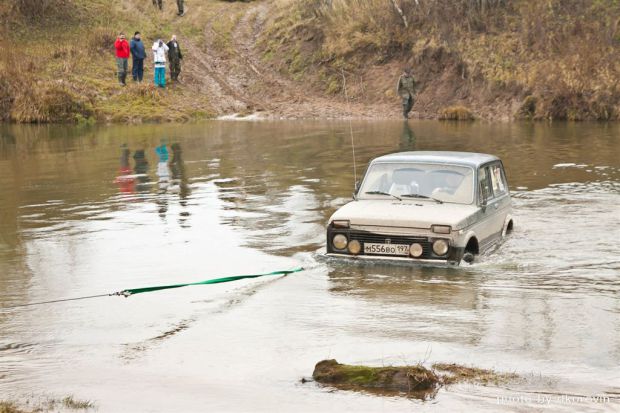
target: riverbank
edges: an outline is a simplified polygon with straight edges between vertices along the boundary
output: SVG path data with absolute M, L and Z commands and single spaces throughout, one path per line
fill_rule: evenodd
M 159 13 L 147 2 L 110 3 L 102 0 L 88 1 L 82 0 L 60 1 L 51 0 L 45 2 L 40 13 L 16 6 L 3 12 L 11 21 L 10 36 L 3 36 L 0 83 L 0 109 L 5 121 L 29 123 L 62 122 L 119 122 L 128 123 L 174 121 L 184 121 L 215 116 L 215 112 L 210 102 L 210 94 L 205 92 L 197 75 L 201 71 L 195 67 L 195 58 L 187 59 L 182 85 L 170 85 L 164 90 L 157 90 L 152 83 L 152 69 L 147 59 L 144 83 L 138 84 L 129 80 L 125 89 L 117 83 L 113 46 L 117 33 L 123 30 L 129 39 L 135 30 L 143 32 L 147 51 L 158 36 L 167 39 L 175 32 L 186 41 L 181 44 L 191 50 L 190 42 L 201 33 L 188 17 L 181 26 L 171 9 Z M 205 14 L 213 11 L 205 10 Z
M 19 2 L 12 6 L 0 6 L 0 17 L 10 23 L 2 26 L 5 33 L 0 61 L 0 110 L 2 120 L 20 123 L 129 123 L 180 122 L 219 117 L 298 118 L 387 117 L 384 112 L 370 107 L 350 107 L 332 97 L 310 96 L 298 84 L 270 70 L 263 62 L 262 56 L 255 43 L 274 4 L 270 1 L 252 3 L 204 2 L 189 5 L 187 14 L 181 18 L 176 15 L 176 7 L 169 4 L 161 13 L 148 2 L 128 1 L 120 4 L 99 0 L 47 0 L 40 9 L 19 6 Z M 166 39 L 177 33 L 184 55 L 180 84 L 168 84 L 166 89 L 155 88 L 152 83 L 152 70 L 147 57 L 144 83 L 140 84 L 129 81 L 126 88 L 117 83 L 113 45 L 116 35 L 121 29 L 130 38 L 134 31 L 141 31 L 147 50 L 158 37 Z
M 368 0 L 362 7 L 350 0 L 306 2 L 286 0 L 260 0 L 248 2 L 189 2 L 187 14 L 180 18 L 172 2 L 160 13 L 147 1 L 128 0 L 111 4 L 104 0 L 45 0 L 42 4 L 28 0 L 0 5 L 2 40 L 0 62 L 0 118 L 5 121 L 28 123 L 65 122 L 116 123 L 175 122 L 226 116 L 230 118 L 252 114 L 256 118 L 399 118 L 401 109 L 394 85 L 404 65 L 412 65 L 419 83 L 413 118 L 453 119 L 466 112 L 469 118 L 509 121 L 515 119 L 590 120 L 619 120 L 620 94 L 616 79 L 620 78 L 618 25 L 620 21 L 620 6 L 598 1 L 585 9 L 577 2 L 479 2 L 428 2 L 405 3 Z M 130 37 L 136 29 L 142 32 L 147 49 L 159 35 L 165 39 L 176 33 L 185 55 L 180 83 L 161 90 L 152 87 L 152 70 L 148 61 L 144 84 L 117 85 L 112 42 L 121 29 Z
M 617 63 L 620 56 L 620 6 L 612 2 L 546 1 L 489 1 L 449 0 L 415 2 L 372 0 L 361 3 L 351 0 L 303 2 L 281 0 L 275 17 L 262 38 L 269 59 L 293 76 L 314 84 L 333 96 L 343 93 L 345 75 L 348 80 L 348 94 L 357 102 L 379 102 L 390 105 L 395 101 L 395 77 L 404 66 L 411 66 L 419 83 L 417 100 L 413 110 L 421 117 L 438 118 L 450 107 L 465 107 L 477 118 L 496 120 L 530 119 L 547 120 L 620 120 L 620 93 L 617 80 L 620 76 L 620 67 Z

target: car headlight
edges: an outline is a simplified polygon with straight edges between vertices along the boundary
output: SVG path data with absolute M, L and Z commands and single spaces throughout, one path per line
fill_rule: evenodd
M 448 251 L 449 247 L 449 245 L 447 241 L 443 239 L 439 239 L 434 241 L 432 247 L 433 251 L 437 256 L 441 256 L 445 255 Z
M 348 246 L 348 250 L 351 254 L 356 255 L 360 253 L 361 251 L 361 244 L 360 242 L 356 240 L 353 240 L 349 242 Z
M 333 237 L 332 242 L 333 246 L 337 249 L 339 250 L 343 250 L 347 247 L 348 241 L 347 237 L 342 234 L 338 234 Z
M 416 258 L 420 257 L 423 253 L 423 249 L 422 245 L 418 243 L 415 243 L 410 246 L 410 255 Z

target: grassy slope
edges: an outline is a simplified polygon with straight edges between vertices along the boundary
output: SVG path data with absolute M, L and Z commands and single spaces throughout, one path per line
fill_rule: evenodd
M 165 90 L 157 90 L 152 85 L 152 65 L 148 49 L 158 34 L 167 39 L 175 32 L 182 42 L 186 40 L 200 40 L 203 35 L 203 23 L 213 12 L 209 2 L 193 7 L 193 17 L 189 15 L 180 20 L 175 14 L 176 9 L 171 2 L 167 2 L 167 9 L 162 13 L 154 9 L 150 1 L 126 0 L 115 2 L 107 0 L 53 0 L 65 6 L 48 10 L 44 16 L 26 17 L 14 10 L 5 11 L 9 19 L 9 36 L 5 36 L 0 59 L 0 106 L 8 120 L 21 122 L 72 121 L 177 121 L 210 116 L 213 112 L 208 97 L 196 91 L 192 84 L 170 87 Z M 122 29 L 130 38 L 135 30 L 142 31 L 148 57 L 145 63 L 145 81 L 141 86 L 128 81 L 128 88 L 119 88 L 116 79 L 113 45 L 116 35 Z
M 280 8 L 262 39 L 265 57 L 281 70 L 296 78 L 311 79 L 316 87 L 334 95 L 342 93 L 342 73 L 349 78 L 350 92 L 357 101 L 395 101 L 395 81 L 403 65 L 412 65 L 421 84 L 415 110 L 432 118 L 449 106 L 468 107 L 482 118 L 515 117 L 541 119 L 620 119 L 620 95 L 618 81 L 620 74 L 620 4 L 617 0 L 546 0 L 542 1 L 522 0 L 395 0 L 403 9 L 408 28 L 389 0 L 279 0 Z
M 408 28 L 389 0 L 260 0 L 274 5 L 258 42 L 266 63 L 297 83 L 301 90 L 309 89 L 308 97 L 326 95 L 342 101 L 344 77 L 350 97 L 358 103 L 379 103 L 398 112 L 394 86 L 403 64 L 412 65 L 420 84 L 414 111 L 425 117 L 458 118 L 462 112 L 485 118 L 582 119 L 620 119 L 620 32 L 620 0 L 509 0 L 394 0 L 403 7 Z M 176 17 L 174 3 L 168 0 L 163 14 L 153 8 L 149 0 L 17 0 L 0 4 L 0 60 L 0 119 L 24 122 L 92 120 L 124 122 L 141 121 L 172 121 L 206 117 L 222 112 L 222 105 L 202 80 L 205 66 L 185 63 L 184 85 L 161 91 L 151 87 L 152 65 L 147 59 L 146 84 L 120 88 L 116 82 L 112 44 L 119 29 L 129 34 L 141 30 L 148 48 L 158 33 L 166 38 L 176 32 L 191 56 L 201 55 L 203 61 L 210 61 L 204 50 L 205 36 L 211 39 L 211 51 L 223 58 L 234 56 L 230 34 L 247 7 L 246 3 L 214 0 L 189 1 L 190 12 L 183 18 Z M 39 16 L 24 16 L 13 5 L 26 2 L 59 4 Z M 204 30 L 208 23 L 219 35 Z M 265 90 L 251 90 L 258 96 Z

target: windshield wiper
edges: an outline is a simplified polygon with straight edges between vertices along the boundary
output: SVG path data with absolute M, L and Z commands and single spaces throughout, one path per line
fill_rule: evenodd
M 400 201 L 402 201 L 402 199 L 401 198 L 397 196 L 386 192 L 378 191 L 367 191 L 369 192 L 365 192 L 365 194 L 374 195 L 379 195 L 390 196 Z
M 403 194 L 402 197 L 414 198 L 431 199 L 435 201 L 440 204 L 444 204 L 442 203 L 444 202 L 436 198 L 430 197 L 425 195 L 417 194 Z

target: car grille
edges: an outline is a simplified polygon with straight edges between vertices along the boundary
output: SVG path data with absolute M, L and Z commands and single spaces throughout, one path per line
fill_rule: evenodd
M 432 258 L 432 247 L 431 243 L 427 238 L 415 237 L 400 236 L 377 234 L 365 232 L 350 231 L 349 236 L 350 240 L 356 240 L 363 244 L 366 243 L 389 244 L 397 244 L 410 245 L 414 243 L 419 243 L 423 248 L 423 254 L 420 258 Z

